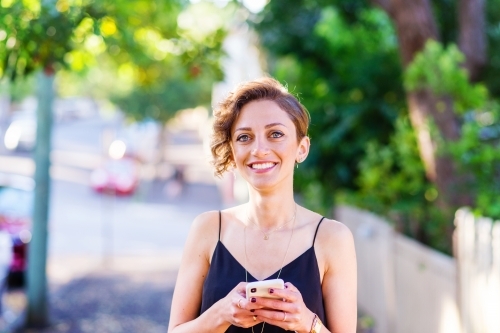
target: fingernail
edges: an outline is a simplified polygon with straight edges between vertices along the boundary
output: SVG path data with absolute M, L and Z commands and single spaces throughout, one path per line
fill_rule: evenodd
M 251 308 L 250 312 L 254 312 L 256 310 L 252 309 Z
M 272 289 L 269 289 L 269 293 L 272 293 L 270 294 L 274 293 L 274 289 L 270 288 Z
M 251 302 L 255 303 L 256 302 L 256 298 L 251 298 Z

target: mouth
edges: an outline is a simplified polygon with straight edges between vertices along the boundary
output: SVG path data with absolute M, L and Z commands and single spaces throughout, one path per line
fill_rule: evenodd
M 250 168 L 251 168 L 255 170 L 264 170 L 269 169 L 275 166 L 278 163 L 270 162 L 264 162 L 262 163 L 255 163 L 249 164 Z

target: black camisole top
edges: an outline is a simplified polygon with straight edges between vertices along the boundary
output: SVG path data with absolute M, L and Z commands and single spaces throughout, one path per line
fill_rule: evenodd
M 226 296 L 238 283 L 245 281 L 245 269 L 232 255 L 220 240 L 221 228 L 221 214 L 219 211 L 219 238 L 213 254 L 211 264 L 203 286 L 200 314 L 204 312 L 215 303 Z M 280 276 L 285 282 L 291 282 L 300 292 L 305 304 L 312 312 L 316 313 L 323 323 L 325 323 L 325 313 L 319 269 L 314 249 L 314 242 L 320 225 L 324 217 L 318 223 L 311 247 L 304 252 L 295 259 L 283 267 Z M 281 328 L 267 323 L 264 328 L 264 333 L 270 333 L 287 332 Z M 252 332 L 251 328 L 243 328 L 232 325 L 225 331 L 230 333 Z M 263 323 L 254 326 L 254 332 L 260 332 Z M 248 274 L 248 282 L 258 281 L 249 272 Z M 277 278 L 278 271 L 264 280 Z

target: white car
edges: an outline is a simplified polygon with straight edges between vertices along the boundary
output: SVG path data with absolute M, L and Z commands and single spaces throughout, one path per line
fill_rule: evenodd
M 21 111 L 15 113 L 10 124 L 5 132 L 4 141 L 5 147 L 9 150 L 21 150 L 30 151 L 34 149 L 36 141 L 37 121 L 35 112 Z

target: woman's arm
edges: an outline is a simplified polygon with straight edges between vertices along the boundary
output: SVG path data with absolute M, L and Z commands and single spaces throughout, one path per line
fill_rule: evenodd
M 192 226 L 185 245 L 181 263 L 176 283 L 172 301 L 168 332 L 176 333 L 189 332 L 224 332 L 229 325 L 223 322 L 220 310 L 216 304 L 202 315 L 198 317 L 199 311 L 201 304 L 203 284 L 209 269 L 209 259 L 217 240 L 218 220 L 218 212 L 208 212 L 198 216 L 193 222 Z
M 326 318 L 327 323 L 324 323 L 332 333 L 355 333 L 357 321 L 357 270 L 356 257 L 352 233 L 345 225 L 335 221 L 328 221 L 321 225 L 317 240 L 315 247 L 317 253 L 321 256 L 320 260 L 324 263 L 322 287 Z
M 261 322 L 253 320 L 253 315 L 250 311 L 254 306 L 245 300 L 245 283 L 240 283 L 225 297 L 217 302 L 200 316 L 198 316 L 201 305 L 203 284 L 208 273 L 210 265 L 210 259 L 216 244 L 218 228 L 218 212 L 209 212 L 200 215 L 194 220 L 185 247 L 177 279 L 172 302 L 168 332 L 173 333 L 211 332 L 212 333 L 225 332 L 231 324 L 243 327 L 249 327 Z

